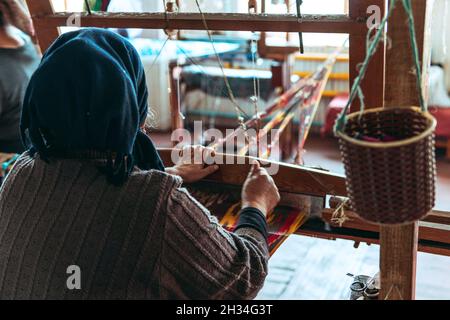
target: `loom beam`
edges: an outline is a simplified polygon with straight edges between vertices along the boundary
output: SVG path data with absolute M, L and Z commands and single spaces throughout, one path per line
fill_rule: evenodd
M 265 160 L 260 161 L 272 164 L 276 163 L 279 167 L 279 172 L 272 176 L 281 193 L 286 193 L 321 197 L 325 198 L 331 196 L 328 208 L 324 206 L 318 220 L 316 214 L 294 233 L 296 234 L 328 239 L 344 239 L 369 243 L 380 244 L 380 226 L 365 221 L 358 217 L 357 214 L 346 208 L 345 213 L 348 219 L 340 226 L 333 221 L 333 214 L 341 202 L 346 197 L 345 176 L 295 165 Z M 420 251 L 450 256 L 450 216 L 447 212 L 433 211 L 420 222 L 418 242 L 418 247 Z M 219 165 L 219 171 L 204 180 L 207 181 L 227 185 L 242 186 L 248 174 L 252 157 L 244 157 L 233 155 L 226 155 L 232 164 Z M 160 148 L 158 150 L 166 166 L 174 165 L 171 156 L 173 149 L 167 148 Z M 237 164 L 239 159 L 244 159 L 246 164 Z

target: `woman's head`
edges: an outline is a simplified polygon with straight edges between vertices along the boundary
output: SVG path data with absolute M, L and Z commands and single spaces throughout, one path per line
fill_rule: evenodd
M 94 28 L 90 28 L 64 34 L 57 39 L 44 55 L 41 64 L 31 79 L 25 96 L 21 124 L 22 138 L 31 142 L 29 146 L 45 158 L 71 152 L 94 150 L 115 155 L 109 177 L 123 182 L 134 164 L 146 169 L 155 168 L 160 169 L 160 161 L 155 151 L 150 154 L 146 154 L 148 148 L 154 148 L 150 140 L 141 134 L 140 127 L 145 121 L 147 113 L 147 101 L 148 95 L 143 67 L 137 52 L 126 39 L 110 31 Z

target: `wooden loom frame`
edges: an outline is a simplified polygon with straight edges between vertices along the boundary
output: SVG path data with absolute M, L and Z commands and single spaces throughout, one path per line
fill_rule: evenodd
M 370 5 L 377 5 L 385 11 L 385 0 L 349 0 L 349 15 L 304 15 L 300 24 L 295 15 L 214 14 L 205 14 L 210 30 L 216 30 L 342 33 L 349 33 L 350 77 L 351 81 L 357 76 L 357 64 L 364 60 L 365 48 L 367 9 Z M 450 255 L 447 249 L 437 250 L 425 245 L 418 246 L 418 239 L 437 238 L 444 243 L 450 244 L 450 232 L 437 233 L 426 227 L 420 227 L 420 236 L 418 222 L 401 226 L 373 226 L 354 217 L 343 226 L 360 230 L 379 231 L 381 283 L 381 299 L 415 299 L 416 258 L 418 248 L 425 251 Z M 366 105 L 373 107 L 419 105 L 416 96 L 408 93 L 415 92 L 416 88 L 414 76 L 409 73 L 411 50 L 407 33 L 406 16 L 401 8 L 396 8 L 389 24 L 388 36 L 392 39 L 393 48 L 387 56 L 384 44 L 378 50 L 368 69 L 365 79 L 362 83 L 362 89 L 365 94 Z M 200 15 L 189 13 L 170 14 L 167 22 L 164 13 L 96 13 L 89 15 L 81 12 L 81 26 L 131 28 L 200 30 L 204 29 Z M 42 51 L 46 50 L 58 34 L 58 27 L 65 25 L 72 13 L 54 13 L 50 0 L 27 0 Z M 433 0 L 414 0 L 413 5 L 419 46 L 423 59 L 424 81 L 426 81 L 429 58 L 429 40 L 430 18 Z M 296 191 L 312 192 L 317 187 L 316 194 L 325 194 L 325 190 L 320 190 L 317 184 L 304 169 L 295 168 L 297 175 L 283 173 L 275 179 L 281 188 L 288 187 Z M 238 184 L 242 182 L 245 166 L 222 166 L 221 171 L 228 172 L 212 177 L 218 181 Z M 346 195 L 344 178 L 337 175 L 315 172 L 326 183 L 333 183 L 336 188 L 336 195 Z M 425 220 L 435 223 L 450 225 L 450 217 L 449 213 L 433 212 Z M 179 126 L 180 120 L 179 106 L 172 104 L 171 110 L 174 126 Z M 337 234 L 333 236 L 366 242 L 378 242 L 378 240 Z M 310 187 L 299 186 L 298 180 L 302 176 Z M 330 209 L 325 209 L 324 218 L 331 217 Z M 282 165 L 283 170 L 288 170 L 290 166 Z M 162 152 L 163 156 L 167 157 L 168 150 Z M 320 237 L 325 235 L 311 234 Z

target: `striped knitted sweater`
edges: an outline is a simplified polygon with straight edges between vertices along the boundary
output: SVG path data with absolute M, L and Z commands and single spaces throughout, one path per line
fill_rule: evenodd
M 232 299 L 244 299 L 253 298 L 262 286 L 267 270 L 268 251 L 265 240 L 261 233 L 252 228 L 240 228 L 234 233 L 227 232 L 218 224 L 216 219 L 182 187 L 180 178 L 162 172 L 134 170 L 126 184 L 121 188 L 108 184 L 92 160 L 53 160 L 47 163 L 36 157 L 32 158 L 25 154 L 19 159 L 0 190 L 0 299 Z M 77 276 L 74 281 L 80 283 L 77 288 L 67 284 Z M 74 265 L 79 272 L 70 273 Z

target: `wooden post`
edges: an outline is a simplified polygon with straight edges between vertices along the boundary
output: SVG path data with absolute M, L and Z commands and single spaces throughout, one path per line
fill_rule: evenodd
M 415 299 L 416 262 L 418 242 L 418 223 L 415 222 L 410 224 L 402 226 L 381 226 L 380 231 L 380 270 L 381 292 L 381 299 L 392 300 L 410 300 Z
M 205 13 L 204 16 L 208 23 L 208 27 L 210 31 L 286 32 L 340 33 L 365 35 L 366 31 L 366 26 L 365 21 L 356 21 L 342 14 L 330 15 L 304 14 L 300 23 L 295 15 L 278 14 L 262 15 L 239 13 Z M 178 13 L 172 16 L 168 22 L 165 18 L 165 14 L 160 12 L 152 13 L 99 13 L 93 12 L 93 15 L 81 14 L 81 27 L 117 28 L 171 29 L 180 30 L 204 30 L 204 27 L 202 15 L 195 13 Z M 67 20 L 73 15 L 73 11 L 64 13 L 50 14 L 35 17 L 38 21 L 44 21 L 49 26 L 67 26 Z
M 365 104 L 367 108 L 371 108 L 382 107 L 384 99 L 385 55 L 385 43 L 380 43 L 377 52 L 372 59 L 364 79 L 360 84 L 365 96 Z M 366 35 L 356 34 L 349 34 L 349 53 L 350 60 L 349 64 L 350 82 L 351 86 L 359 71 L 358 64 L 364 61 L 366 53 Z M 371 14 L 367 12 L 369 7 L 374 5 L 380 7 L 381 19 L 384 15 L 385 9 L 385 0 L 350 0 L 349 5 L 349 14 L 351 19 L 364 20 Z M 355 99 L 351 107 L 351 111 L 355 111 L 359 110 L 359 100 Z
M 43 53 L 53 42 L 59 35 L 59 30 L 55 27 L 50 27 L 46 25 L 45 21 L 37 20 L 36 17 L 44 16 L 50 14 L 54 13 L 53 7 L 50 0 L 27 0 L 27 5 L 33 20 L 34 26 L 36 31 L 36 35 L 38 39 L 38 45 Z
M 415 298 L 416 263 L 418 236 L 418 222 L 399 226 L 380 226 L 380 261 L 381 299 L 390 299 L 394 300 L 401 299 L 409 300 Z M 387 50 L 385 98 L 385 107 L 411 106 L 419 104 L 415 75 L 410 72 L 413 68 L 413 61 L 406 14 L 402 5 L 401 1 L 397 1 L 397 5 L 388 23 L 388 36 L 392 43 L 392 47 Z M 427 16 L 431 14 L 433 0 L 413 0 L 413 4 L 416 32 L 420 55 L 423 60 L 424 82 L 427 78 L 429 53 L 428 38 L 426 36 L 430 20 Z
M 419 105 L 416 83 L 416 77 L 413 71 L 412 47 L 411 47 L 407 22 L 407 17 L 403 7 L 401 1 L 397 1 L 397 6 L 388 24 L 388 36 L 392 44 L 391 49 L 387 51 L 386 74 L 385 103 L 387 107 Z M 433 0 L 414 0 L 413 5 L 417 40 L 419 48 L 419 55 L 422 59 L 423 79 L 423 87 L 427 87 L 428 71 L 428 67 L 430 60 L 430 47 L 427 43 L 431 40 L 429 36 L 425 37 L 425 34 L 429 34 L 430 25 Z M 422 49 L 426 47 L 425 51 Z

